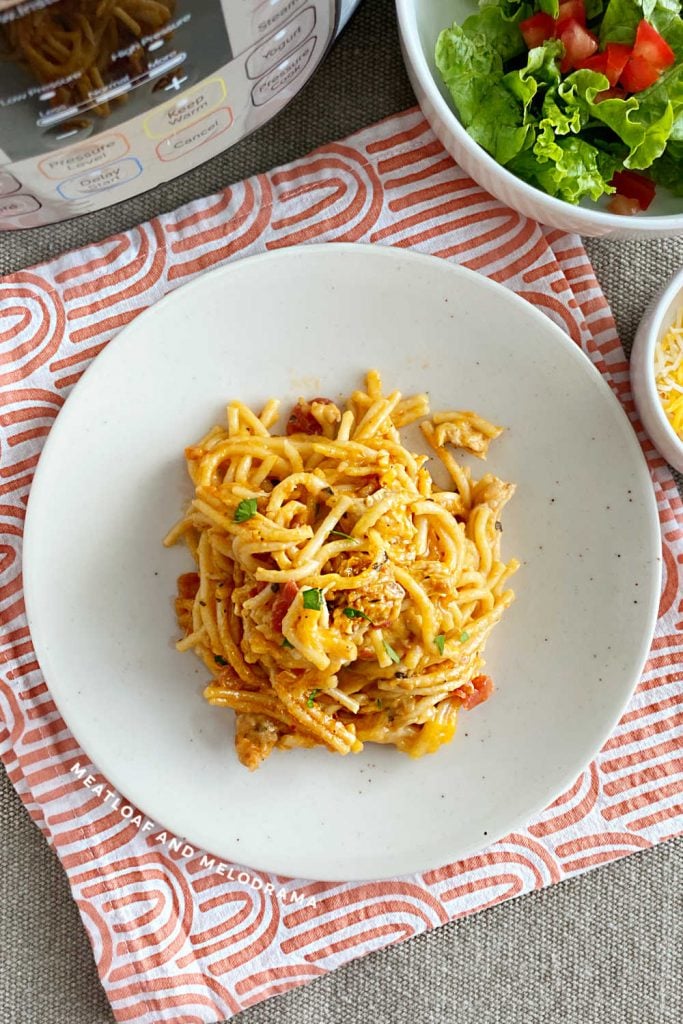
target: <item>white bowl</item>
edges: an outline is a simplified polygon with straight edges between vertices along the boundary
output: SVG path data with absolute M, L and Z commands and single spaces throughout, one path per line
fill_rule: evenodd
M 632 387 L 637 408 L 644 427 L 658 451 L 677 470 L 683 473 L 683 442 L 677 435 L 666 416 L 657 392 L 654 370 L 654 354 L 656 345 L 673 322 L 677 312 L 683 305 L 683 270 L 677 272 L 648 308 L 638 328 L 631 353 L 630 370 Z
M 629 217 L 615 215 L 590 200 L 578 207 L 550 196 L 523 181 L 500 165 L 470 137 L 458 118 L 449 94 L 435 65 L 434 51 L 437 38 L 441 30 L 477 11 L 476 0 L 396 0 L 403 55 L 411 82 L 419 103 L 433 130 L 446 149 L 466 172 L 493 195 L 517 211 L 542 223 L 588 236 L 609 236 L 617 238 L 653 238 L 683 233 L 683 200 L 658 189 L 656 198 L 647 215 Z

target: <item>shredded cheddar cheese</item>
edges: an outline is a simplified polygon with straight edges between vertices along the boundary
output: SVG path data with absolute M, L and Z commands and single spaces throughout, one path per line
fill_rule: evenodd
M 678 436 L 683 439 L 683 305 L 679 310 L 674 322 L 655 348 L 655 380 L 659 396 L 668 419 Z

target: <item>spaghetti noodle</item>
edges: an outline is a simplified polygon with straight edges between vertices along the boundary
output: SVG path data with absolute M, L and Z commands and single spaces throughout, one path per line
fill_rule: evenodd
M 145 68 L 145 51 L 139 43 L 142 38 L 163 28 L 173 16 L 176 0 L 58 0 L 49 6 L 39 8 L 9 22 L 3 27 L 9 54 L 29 70 L 39 83 L 57 84 L 52 102 L 56 105 L 92 104 L 91 99 L 106 88 L 105 78 L 112 69 L 132 75 L 140 73 Z M 103 117 L 110 113 L 110 103 L 106 100 L 94 105 L 95 112 Z
M 192 554 L 198 571 L 180 576 L 175 609 L 183 634 L 177 649 L 195 651 L 213 677 L 204 694 L 212 705 L 232 708 L 236 714 L 236 748 L 241 763 L 254 770 L 273 749 L 323 745 L 340 755 L 360 750 L 365 742 L 392 744 L 415 757 L 433 752 L 453 737 L 459 710 L 472 708 L 489 696 L 494 685 L 482 672 L 484 643 L 515 595 L 505 584 L 519 563 L 501 561 L 501 509 L 515 489 L 488 472 L 476 481 L 449 449 L 458 447 L 483 458 L 500 429 L 472 412 L 437 412 L 429 420 L 427 395 L 384 394 L 378 372 L 368 372 L 365 390 L 354 391 L 343 410 L 328 399 L 300 400 L 291 412 L 285 434 L 270 432 L 279 415 L 279 403 L 271 398 L 258 416 L 238 400 L 227 405 L 227 426 L 215 426 L 184 454 L 196 494 L 186 514 L 164 539 L 167 547 L 182 539 Z M 420 419 L 423 434 L 453 480 L 451 490 L 438 487 L 427 468 L 428 456 L 411 453 L 402 443 L 399 429 Z

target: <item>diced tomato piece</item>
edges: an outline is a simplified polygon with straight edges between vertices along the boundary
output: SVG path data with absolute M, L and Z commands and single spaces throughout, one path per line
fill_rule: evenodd
M 607 89 L 595 95 L 595 102 L 598 103 L 608 99 L 626 99 L 627 95 L 624 89 L 623 89 L 618 86 Z
M 301 398 L 293 407 L 287 422 L 286 429 L 287 436 L 299 433 L 310 434 L 322 434 L 322 427 L 315 418 L 310 410 L 310 404 Z
M 675 63 L 675 53 L 666 41 L 653 26 L 643 18 L 638 25 L 632 56 L 644 59 L 660 72 Z
M 615 214 L 629 216 L 636 214 L 641 210 L 637 200 L 617 194 L 613 196 L 608 204 L 608 211 Z
M 179 597 L 183 599 L 194 599 L 199 588 L 200 581 L 199 576 L 196 572 L 182 574 L 178 577 L 177 584 L 177 589 Z
M 540 45 L 548 39 L 553 37 L 555 26 L 554 20 L 547 14 L 540 12 L 525 20 L 519 23 L 519 27 L 528 49 L 532 49 Z
M 604 52 L 596 53 L 575 66 L 579 69 L 586 69 L 601 73 L 607 77 L 611 87 L 615 87 L 631 55 L 631 49 L 627 46 L 620 44 L 608 44 Z
M 560 38 L 562 33 L 566 28 L 570 21 L 576 21 L 585 28 L 586 20 L 585 6 L 583 0 L 566 0 L 566 2 L 560 3 L 559 8 L 558 16 L 555 22 L 554 34 L 556 38 Z
M 493 680 L 487 675 L 480 675 L 473 678 L 471 681 L 475 688 L 474 692 L 465 699 L 462 704 L 462 708 L 466 710 L 470 710 L 487 700 L 493 692 L 494 688 Z
M 647 210 L 655 196 L 656 187 L 654 182 L 645 176 L 629 170 L 615 172 L 611 184 L 616 188 L 619 195 L 637 201 L 641 210 Z
M 575 19 L 570 19 L 559 37 L 564 47 L 565 53 L 559 68 L 564 73 L 579 66 L 596 52 L 598 48 L 598 40 L 596 36 L 585 28 Z
M 558 25 L 570 19 L 574 19 L 584 26 L 586 25 L 586 16 L 584 0 L 565 0 L 559 4 L 559 11 L 557 21 Z
M 299 590 L 298 584 L 293 581 L 287 581 L 280 589 L 274 598 L 271 610 L 273 629 L 281 633 L 283 620 L 287 613 Z
M 629 93 L 633 93 L 642 91 L 655 83 L 658 79 L 660 74 L 659 70 L 643 58 L 634 56 L 628 60 L 625 68 L 620 77 L 620 82 Z
M 577 68 L 578 69 L 592 70 L 592 71 L 606 75 L 607 69 L 607 55 L 604 53 L 597 53 L 583 61 Z
M 312 413 L 313 404 L 322 405 L 333 404 L 331 399 L 323 397 L 316 397 L 309 402 L 302 398 L 293 407 L 287 422 L 286 433 L 290 435 L 298 433 L 303 433 L 311 435 L 318 435 L 323 433 L 323 428 Z
M 605 53 L 607 58 L 605 73 L 612 87 L 616 85 L 628 61 L 632 54 L 631 48 L 626 45 L 617 43 L 608 43 L 605 49 Z

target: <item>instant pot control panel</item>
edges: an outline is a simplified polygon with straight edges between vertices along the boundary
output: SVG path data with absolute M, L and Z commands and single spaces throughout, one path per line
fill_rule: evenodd
M 118 0 L 32 0 L 22 3 L 0 3 L 0 218 L 0 231 L 56 222 L 127 199 L 196 166 L 230 146 L 275 115 L 309 79 L 338 29 L 336 0 Z

